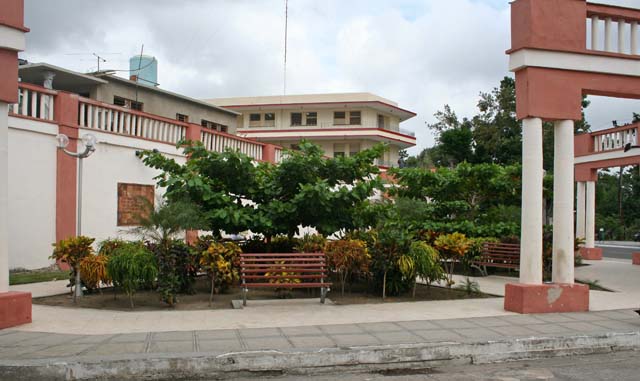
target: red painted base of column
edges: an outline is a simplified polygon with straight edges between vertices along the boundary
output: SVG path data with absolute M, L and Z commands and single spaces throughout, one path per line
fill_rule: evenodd
M 505 310 L 522 314 L 539 313 L 580 312 L 589 310 L 589 286 L 580 284 L 544 284 L 540 285 L 522 284 L 507 284 L 505 287 L 505 297 L 504 306 Z
M 633 265 L 640 265 L 640 252 L 636 252 L 632 254 L 632 261 Z
M 0 329 L 7 328 L 32 322 L 32 300 L 31 293 L 25 292 L 9 292 L 5 293 L 0 293 Z
M 581 247 L 579 252 L 581 257 L 585 260 L 602 260 L 603 256 L 603 253 L 601 248 L 591 248 Z

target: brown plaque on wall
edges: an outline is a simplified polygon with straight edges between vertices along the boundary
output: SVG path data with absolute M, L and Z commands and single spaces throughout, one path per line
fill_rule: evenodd
M 118 183 L 118 209 L 117 226 L 134 226 L 139 225 L 139 221 L 140 217 L 146 217 L 154 206 L 154 186 L 141 184 Z

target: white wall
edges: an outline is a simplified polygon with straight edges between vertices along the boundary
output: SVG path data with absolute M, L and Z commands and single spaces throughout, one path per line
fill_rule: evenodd
M 53 124 L 19 118 L 9 117 L 9 188 L 8 193 L 9 205 L 8 212 L 9 226 L 9 269 L 26 268 L 30 269 L 46 267 L 54 262 L 47 258 L 52 254 L 52 244 L 55 240 L 56 196 L 56 144 L 55 137 L 58 127 Z
M 84 160 L 83 183 L 82 234 L 96 238 L 96 243 L 108 238 L 120 237 L 135 238 L 128 233 L 129 227 L 117 227 L 117 183 L 127 183 L 156 185 L 154 178 L 159 172 L 145 166 L 139 158 L 135 156 L 135 150 L 156 149 L 181 163 L 187 161 L 174 146 L 116 135 L 81 129 L 80 135 L 90 132 L 94 134 L 98 140 L 97 148 L 93 155 Z M 163 191 L 155 188 L 156 203 Z

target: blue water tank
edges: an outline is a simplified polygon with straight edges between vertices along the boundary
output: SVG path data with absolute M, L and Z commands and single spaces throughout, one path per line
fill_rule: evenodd
M 138 83 L 149 86 L 158 86 L 157 75 L 157 61 L 155 57 L 146 55 L 137 55 L 129 58 L 130 70 L 130 77 L 138 77 Z

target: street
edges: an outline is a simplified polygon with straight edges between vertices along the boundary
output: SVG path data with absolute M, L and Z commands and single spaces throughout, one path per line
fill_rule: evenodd
M 302 380 L 317 381 L 413 381 L 421 380 L 448 381 L 478 380 L 483 381 L 495 380 L 526 381 L 556 380 L 561 381 L 638 380 L 638 375 L 640 371 L 640 352 L 621 352 L 607 354 L 566 357 L 540 360 L 481 365 L 471 365 L 449 366 L 436 368 L 377 371 L 369 373 L 350 373 L 344 372 L 320 375 L 299 375 L 268 377 L 258 377 L 263 380 L 286 381 Z M 259 378 L 243 378 L 238 380 L 251 381 Z
M 613 245 L 610 244 L 602 245 L 596 243 L 596 247 L 599 247 L 603 249 L 603 256 L 607 258 L 624 259 L 631 260 L 631 256 L 633 252 L 640 252 L 640 247 L 627 246 Z

